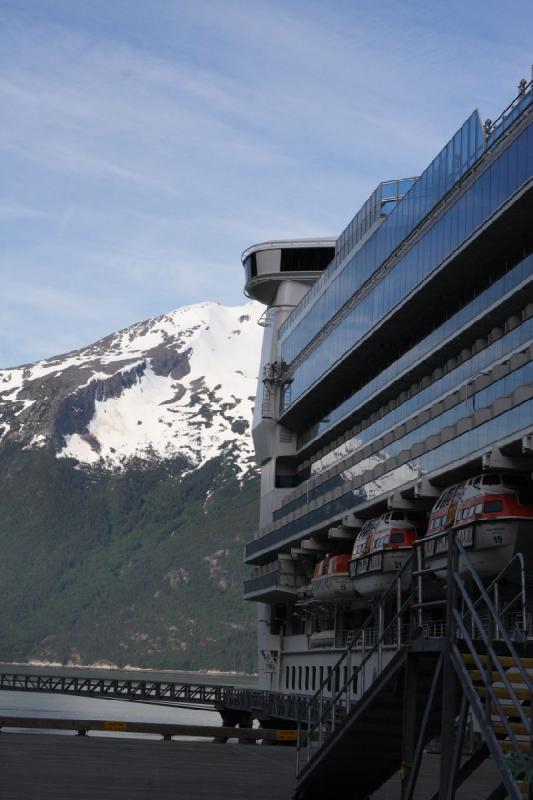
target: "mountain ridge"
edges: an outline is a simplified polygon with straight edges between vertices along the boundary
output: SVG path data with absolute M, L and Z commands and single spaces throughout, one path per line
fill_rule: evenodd
M 4 613 L 0 619 L 0 661 L 50 661 L 75 664 L 102 662 L 151 668 L 255 670 L 254 612 L 242 599 L 242 546 L 256 525 L 259 484 L 250 433 L 261 333 L 256 323 L 261 309 L 254 302 L 231 308 L 208 303 L 187 307 L 126 328 L 80 350 L 0 372 L 0 548 L 0 583 L 4 589 Z
M 257 325 L 260 306 L 251 302 L 241 306 L 227 307 L 212 303 L 197 304 L 137 323 L 78 350 L 15 368 L 0 370 L 0 443 L 8 437 L 27 447 L 49 447 L 60 456 L 73 458 L 81 463 L 101 463 L 112 469 L 133 456 L 154 453 L 162 458 L 185 453 L 194 468 L 218 454 L 221 445 L 238 443 L 243 471 L 253 462 L 249 430 L 256 384 L 260 330 Z

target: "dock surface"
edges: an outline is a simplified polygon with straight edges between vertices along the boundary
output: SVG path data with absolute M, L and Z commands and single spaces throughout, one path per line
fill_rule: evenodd
M 293 747 L 222 744 L 207 742 L 163 741 L 95 736 L 83 737 L 67 735 L 24 733 L 0 733 L 1 800 L 262 800 L 292 800 L 295 787 L 295 752 Z M 457 800 L 484 800 L 500 781 L 497 766 L 490 759 L 457 791 Z M 425 755 L 422 762 L 419 784 L 415 793 L 415 800 L 427 800 L 438 787 L 439 756 Z M 371 796 L 373 800 L 401 800 L 399 773 Z
M 117 800 L 254 800 L 290 800 L 294 790 L 295 751 L 293 747 L 259 746 L 112 738 L 65 736 L 50 734 L 0 733 L 1 800 Z

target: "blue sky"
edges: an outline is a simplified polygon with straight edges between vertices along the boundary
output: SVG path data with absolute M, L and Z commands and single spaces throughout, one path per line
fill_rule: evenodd
M 2 177 L 0 192 L 0 366 L 10 366 L 76 348 L 130 323 L 195 301 L 214 300 L 229 304 L 242 303 L 241 251 L 249 244 L 269 238 L 338 234 L 380 180 L 420 173 L 474 108 L 494 119 L 515 95 L 518 80 L 529 72 L 532 55 L 531 1 L 383 0 L 117 0 L 0 0 L 0 166 Z

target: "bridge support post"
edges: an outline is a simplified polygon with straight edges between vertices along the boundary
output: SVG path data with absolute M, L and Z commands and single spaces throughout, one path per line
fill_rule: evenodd
M 251 728 L 253 724 L 253 718 L 251 712 L 233 709 L 218 709 L 222 720 L 222 727 L 230 727 Z M 217 737 L 213 742 L 220 743 L 226 743 L 229 737 Z M 239 743 L 250 744 L 255 744 L 255 740 L 240 740 Z
M 443 678 L 442 701 L 441 734 L 441 757 L 439 779 L 439 800 L 454 800 L 455 796 L 458 762 L 461 756 L 461 752 L 456 746 L 456 729 L 455 722 L 457 714 L 457 703 L 459 688 L 459 683 L 451 657 L 452 647 L 455 641 L 456 630 L 454 613 L 456 605 L 456 591 L 455 576 L 458 570 L 458 554 L 453 533 L 450 531 L 447 538 L 448 544 L 446 586 L 446 649 L 443 655 Z
M 416 739 L 416 708 L 418 687 L 417 674 L 417 666 L 415 656 L 409 656 L 407 661 L 406 668 L 403 708 L 402 739 L 401 768 L 401 800 L 408 800 L 408 790 L 413 778 L 411 773 Z

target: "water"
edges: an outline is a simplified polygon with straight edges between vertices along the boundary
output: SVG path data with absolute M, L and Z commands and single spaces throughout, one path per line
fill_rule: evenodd
M 198 708 L 182 708 L 129 701 L 71 696 L 58 694 L 35 693 L 22 691 L 0 691 L 0 716 L 9 716 L 78 719 L 91 719 L 178 724 L 221 725 L 219 712 Z M 171 681 L 193 683 L 231 685 L 254 688 L 257 684 L 256 676 L 244 675 L 212 674 L 193 672 L 88 668 L 42 667 L 2 664 L 0 668 L 1 672 L 13 672 L 25 674 L 75 675 L 81 677 L 115 678 L 120 679 Z M 132 738 L 160 738 L 155 735 L 145 734 L 102 732 L 89 732 L 90 736 L 126 736 Z M 64 735 L 76 735 L 65 730 Z M 21 729 L 27 732 L 36 732 L 30 729 Z M 45 731 L 56 734 L 60 731 Z M 200 737 L 193 737 L 197 741 L 201 741 Z M 179 737 L 184 739 L 192 737 Z

